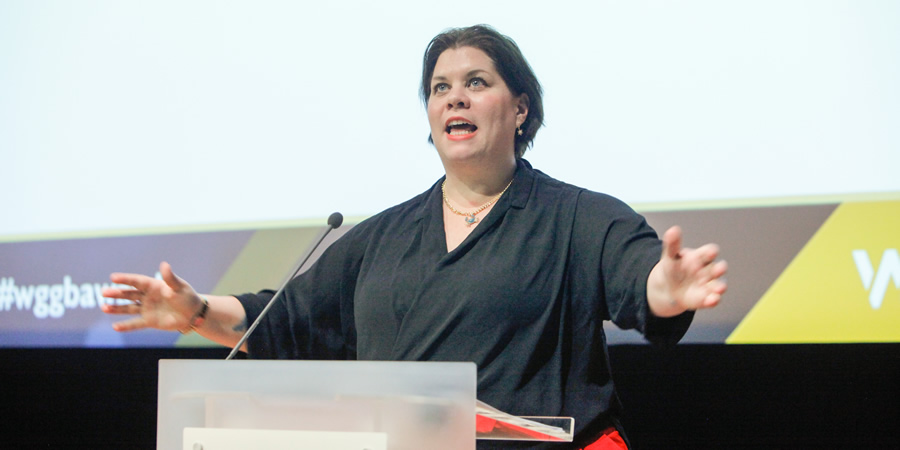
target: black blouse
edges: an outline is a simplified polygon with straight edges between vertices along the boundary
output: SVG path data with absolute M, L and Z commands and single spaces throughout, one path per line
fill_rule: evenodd
M 692 313 L 665 320 L 651 315 L 646 300 L 646 279 L 661 255 L 661 242 L 643 218 L 618 199 L 556 181 L 520 159 L 513 183 L 467 238 L 453 252 L 446 249 L 440 179 L 429 191 L 360 223 L 329 247 L 312 268 L 292 281 L 285 290 L 285 301 L 279 301 L 247 342 L 251 358 L 472 361 L 478 366 L 478 398 L 504 411 L 518 415 L 576 417 L 576 446 L 588 443 L 600 430 L 615 424 L 619 406 L 611 377 L 602 320 L 611 320 L 621 328 L 636 328 L 656 344 L 675 344 L 691 324 Z M 254 321 L 274 292 L 239 295 L 249 322 Z M 479 449 L 497 445 L 480 440 Z

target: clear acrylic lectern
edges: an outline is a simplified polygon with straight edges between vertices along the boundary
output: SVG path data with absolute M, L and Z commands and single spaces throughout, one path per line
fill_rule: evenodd
M 395 450 L 400 449 L 475 449 L 476 366 L 472 363 L 424 362 L 209 360 L 160 360 L 159 372 L 157 449 L 222 450 L 263 448 L 268 449 L 290 448 Z

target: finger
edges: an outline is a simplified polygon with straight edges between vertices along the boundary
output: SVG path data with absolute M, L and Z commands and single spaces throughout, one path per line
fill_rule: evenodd
M 702 260 L 696 260 L 696 263 L 691 265 L 696 269 L 696 274 L 694 279 L 697 284 L 707 284 L 722 278 L 727 271 L 727 263 L 723 261 L 714 262 L 713 264 L 703 265 Z
M 711 243 L 698 247 L 695 251 L 698 257 L 703 265 L 708 265 L 713 263 L 718 256 L 720 250 L 718 245 Z
M 709 293 L 713 293 L 721 295 L 724 294 L 727 289 L 727 282 L 722 279 L 716 279 L 708 282 L 706 287 Z
M 143 295 L 144 294 L 140 291 L 133 289 L 105 288 L 101 291 L 101 295 L 106 298 L 112 298 L 136 301 L 140 300 Z
M 695 281 L 705 282 L 709 280 L 708 274 L 709 270 L 708 269 L 709 267 L 706 261 L 706 256 L 695 249 L 682 249 L 680 253 L 681 257 L 679 261 L 680 267 L 686 275 L 692 277 Z
M 722 260 L 712 265 L 711 272 L 711 277 L 714 279 L 720 279 L 726 274 L 728 269 L 728 265 L 726 261 Z
M 706 297 L 700 307 L 701 308 L 712 308 L 718 305 L 721 300 L 721 294 L 715 293 L 711 293 Z
M 147 328 L 147 323 L 143 318 L 139 317 L 135 317 L 135 318 L 113 323 L 112 327 L 115 331 L 122 332 L 132 331 Z
M 664 233 L 663 240 L 663 256 L 672 259 L 679 259 L 680 255 L 682 240 L 682 233 L 680 227 L 676 226 L 673 226 Z
M 696 249 L 683 249 L 681 253 L 683 261 L 683 266 L 688 273 L 695 274 L 696 279 L 700 281 L 705 282 L 715 277 L 713 270 L 715 261 L 719 252 L 719 247 L 715 244 L 708 244 Z
M 125 285 L 133 287 L 139 291 L 145 292 L 149 291 L 151 286 L 156 280 L 154 278 L 139 274 L 127 273 L 112 273 L 109 278 L 113 283 Z
M 175 291 L 179 291 L 183 288 L 186 283 L 179 277 L 175 274 L 170 264 L 164 261 L 160 265 L 160 273 L 163 279 L 169 287 Z
M 141 313 L 141 306 L 136 304 L 116 305 L 104 303 L 101 306 L 101 311 L 108 314 L 128 314 L 133 315 Z

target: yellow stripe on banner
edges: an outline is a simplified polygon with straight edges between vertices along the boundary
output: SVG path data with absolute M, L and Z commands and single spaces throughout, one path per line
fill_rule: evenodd
M 731 344 L 746 343 L 826 343 L 849 342 L 900 342 L 900 206 L 900 201 L 845 203 L 838 207 L 744 319 L 726 341 Z

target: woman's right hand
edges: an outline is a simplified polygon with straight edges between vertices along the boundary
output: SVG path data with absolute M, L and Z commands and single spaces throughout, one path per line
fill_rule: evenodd
M 177 276 L 167 262 L 162 262 L 159 268 L 162 280 L 140 274 L 114 273 L 110 276 L 111 281 L 117 284 L 130 286 L 134 289 L 120 288 L 105 288 L 102 293 L 103 297 L 130 300 L 131 304 L 114 305 L 103 303 L 100 310 L 109 314 L 119 314 L 138 315 L 135 317 L 113 323 L 113 329 L 121 332 L 152 328 L 163 330 L 190 330 L 190 320 L 202 309 L 202 301 L 200 297 L 189 284 Z

